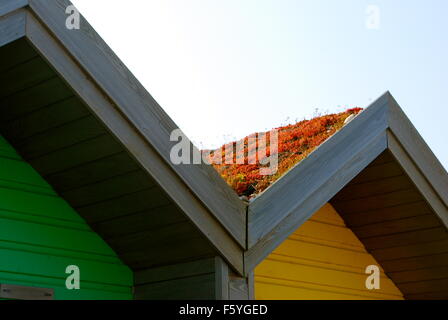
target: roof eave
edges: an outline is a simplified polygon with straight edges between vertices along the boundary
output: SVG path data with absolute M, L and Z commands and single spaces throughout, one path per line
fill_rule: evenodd
M 387 149 L 391 152 L 445 225 L 448 226 L 448 212 L 447 208 L 448 192 L 448 174 L 421 137 L 389 92 L 386 92 L 357 117 L 338 132 L 252 202 L 249 206 L 248 223 L 248 250 L 245 255 L 245 267 L 247 272 L 251 270 L 268 255 L 315 212 L 327 202 L 381 153 Z
M 243 251 L 246 245 L 246 206 L 210 166 L 201 165 L 175 166 L 169 161 L 170 133 L 176 126 L 155 101 L 105 43 L 100 38 L 84 19 L 81 23 L 81 30 L 68 30 L 65 26 L 65 8 L 72 3 L 64 0 L 47 1 L 42 0 L 30 1 L 6 1 L 0 7 L 0 24 L 1 28 L 0 41 L 1 46 L 19 39 L 25 37 L 79 96 L 128 149 L 133 156 L 159 184 L 193 223 L 210 241 L 235 271 L 243 274 Z M 84 86 L 87 78 L 89 87 Z

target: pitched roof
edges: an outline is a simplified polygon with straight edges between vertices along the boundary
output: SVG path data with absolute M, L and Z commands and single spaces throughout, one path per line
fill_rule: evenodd
M 353 230 L 380 263 L 385 259 L 402 258 L 400 267 L 394 271 L 412 270 L 412 260 L 404 258 L 444 252 L 448 239 L 448 174 L 410 122 L 389 92 L 387 92 L 329 139 L 248 205 L 248 250 L 245 254 L 245 265 L 247 270 L 251 270 L 322 206 L 329 202 L 333 202 L 341 215 L 353 224 Z M 421 212 L 430 213 L 427 221 L 432 227 L 425 227 L 426 222 L 410 226 L 401 220 L 381 232 L 381 226 L 374 223 L 389 221 L 389 215 L 398 219 L 414 212 L 413 205 L 426 206 Z M 405 293 L 411 296 L 415 293 L 409 286 L 404 285 L 399 288 Z M 436 283 L 422 283 L 429 290 L 439 290 Z M 373 230 L 367 238 L 365 228 L 357 229 L 355 225 L 369 226 Z M 444 271 L 437 275 L 448 278 L 446 265 Z M 396 183 L 391 183 L 390 178 L 397 179 Z M 388 253 L 392 247 L 397 249 L 392 253 Z M 430 268 L 424 262 L 421 268 Z M 380 235 L 372 237 L 372 232 Z M 385 268 L 387 273 L 392 269 Z M 356 190 L 357 196 L 352 195 Z
M 371 164 L 386 152 L 410 180 L 415 192 L 393 192 L 394 200 L 406 201 L 417 193 L 439 224 L 436 233 L 394 235 L 376 240 L 374 247 L 382 246 L 387 242 L 397 246 L 409 243 L 429 251 L 447 247 L 446 228 L 448 224 L 448 174 L 406 117 L 392 96 L 387 93 L 334 134 L 345 114 L 327 128 L 328 122 L 318 128 L 331 131 L 310 137 L 312 148 L 305 148 L 288 164 L 291 154 L 285 153 L 283 161 L 285 173 L 273 183 L 256 179 L 256 191 L 266 190 L 246 206 L 211 167 L 203 165 L 174 165 L 170 160 L 170 133 L 177 127 L 148 93 L 85 20 L 81 20 L 81 29 L 74 31 L 65 28 L 65 8 L 72 3 L 65 0 L 3 0 L 0 5 L 0 95 L 2 100 L 0 126 L 6 138 L 94 228 L 104 238 L 126 263 L 136 269 L 173 262 L 173 257 L 188 260 L 187 251 L 201 249 L 200 255 L 214 255 L 216 250 L 238 273 L 249 272 L 277 246 L 324 204 L 338 197 L 341 208 L 345 208 L 341 194 L 358 175 L 371 169 Z M 373 191 L 371 201 L 376 205 L 382 198 Z M 237 183 L 237 190 L 244 192 L 251 183 L 245 186 Z M 294 132 L 284 127 L 285 137 Z M 284 139 L 290 142 L 299 141 L 296 147 L 301 148 L 300 140 Z M 371 220 L 371 214 L 364 214 L 364 219 Z M 353 214 L 359 208 L 352 208 L 348 214 Z M 357 201 L 360 206 L 365 206 L 365 202 Z M 364 244 L 373 245 L 367 239 Z M 433 246 L 431 241 L 441 242 Z
M 111 245 L 130 264 L 166 263 L 166 260 L 138 261 L 136 254 L 129 253 L 140 245 L 141 256 L 148 260 L 150 256 L 137 239 L 125 238 L 124 225 L 130 233 L 139 231 L 148 249 L 150 241 L 164 243 L 169 240 L 169 231 L 161 232 L 158 238 L 147 230 L 154 226 L 146 222 L 145 229 L 135 214 L 139 210 L 151 221 L 174 232 L 175 227 L 169 228 L 169 223 L 178 223 L 185 234 L 196 235 L 182 244 L 191 248 L 203 242 L 204 255 L 216 249 L 236 271 L 242 272 L 242 252 L 246 245 L 246 207 L 213 169 L 205 164 L 175 165 L 170 161 L 170 149 L 176 142 L 170 140 L 170 135 L 177 126 L 81 15 L 80 30 L 66 29 L 66 8 L 73 4 L 67 0 L 1 0 L 0 5 L 0 54 L 1 84 L 0 95 L 2 99 L 1 118 L 2 132 L 14 146 L 52 185 Z M 106 209 L 105 200 L 113 197 L 115 202 Z M 185 137 L 187 144 L 194 149 L 190 141 Z M 128 214 L 127 218 L 117 216 L 124 214 Z M 189 250 L 182 250 L 183 256 Z
M 269 132 L 261 133 L 256 133 L 244 138 L 240 141 L 228 143 L 217 149 L 210 155 L 210 160 L 214 158 L 216 153 L 222 153 L 222 158 L 220 163 L 213 163 L 214 167 L 227 183 L 236 191 L 239 196 L 246 196 L 253 198 L 257 196 L 306 157 L 330 137 L 344 126 L 345 121 L 348 117 L 356 115 L 363 110 L 360 108 L 353 108 L 340 113 L 334 114 L 330 114 L 318 116 L 310 120 L 303 120 L 294 124 L 287 125 L 273 129 L 278 132 L 278 146 L 273 153 L 274 148 L 270 150 L 270 145 L 267 143 L 262 147 L 268 150 L 261 150 L 261 146 L 257 144 L 256 139 L 250 138 L 265 135 L 269 135 Z M 278 156 L 278 168 L 273 175 L 261 175 L 260 172 L 264 158 L 270 156 Z M 257 159 L 256 163 L 250 164 L 248 160 L 251 148 L 257 150 L 263 158 Z M 244 153 L 237 154 L 236 149 L 236 145 L 241 143 L 244 144 Z M 226 163 L 225 159 L 228 154 L 233 155 L 233 163 Z M 236 158 L 244 158 L 244 164 L 238 164 Z

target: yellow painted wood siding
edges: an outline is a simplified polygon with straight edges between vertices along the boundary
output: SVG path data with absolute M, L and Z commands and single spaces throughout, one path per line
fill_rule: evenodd
M 330 204 L 326 204 L 290 236 L 270 255 L 255 269 L 255 298 L 263 300 L 268 299 L 340 299 L 344 300 L 371 299 L 402 299 L 402 293 L 385 274 L 374 258 L 367 252 L 362 244 L 352 231 L 345 225 L 343 220 Z M 380 290 L 368 290 L 364 285 L 369 274 L 365 274 L 365 268 L 369 265 L 376 265 L 381 269 Z

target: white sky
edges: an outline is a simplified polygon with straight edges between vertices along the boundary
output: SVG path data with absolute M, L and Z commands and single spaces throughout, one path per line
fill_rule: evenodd
M 392 93 L 443 164 L 448 168 L 448 151 L 446 147 L 446 121 L 448 114 L 446 102 L 448 63 L 448 18 L 448 2 L 436 0 L 419 1 L 413 0 L 202 0 L 72 0 L 75 5 L 186 134 L 200 147 L 215 147 L 227 141 L 242 137 L 250 133 L 269 129 L 299 119 L 312 116 L 315 108 L 324 111 L 337 112 L 352 107 L 365 107 L 388 89 Z M 379 29 L 366 28 L 368 4 L 380 9 Z

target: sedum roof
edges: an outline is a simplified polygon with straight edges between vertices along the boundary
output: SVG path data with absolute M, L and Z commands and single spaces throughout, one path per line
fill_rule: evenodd
M 344 122 L 349 116 L 358 114 L 363 108 L 352 108 L 340 113 L 319 116 L 309 120 L 303 120 L 296 123 L 276 128 L 278 135 L 278 169 L 273 175 L 261 175 L 260 171 L 262 159 L 269 156 L 272 149 L 269 147 L 270 133 L 256 133 L 248 136 L 241 140 L 229 143 L 213 151 L 209 157 L 216 159 L 217 152 L 221 152 L 222 158 L 221 164 L 216 161 L 211 161 L 214 167 L 231 188 L 235 190 L 239 196 L 245 196 L 249 198 L 253 198 L 262 192 L 293 167 L 306 157 L 331 136 L 344 126 Z M 258 149 L 256 141 L 253 137 L 257 137 L 267 134 L 265 151 L 262 144 L 258 143 Z M 254 161 L 249 161 L 248 156 L 253 150 L 258 150 L 261 157 Z M 244 153 L 238 153 L 236 148 L 237 144 L 244 144 Z M 225 161 L 227 155 L 230 160 L 229 153 L 233 152 L 233 162 Z M 241 162 L 244 155 L 244 164 Z

